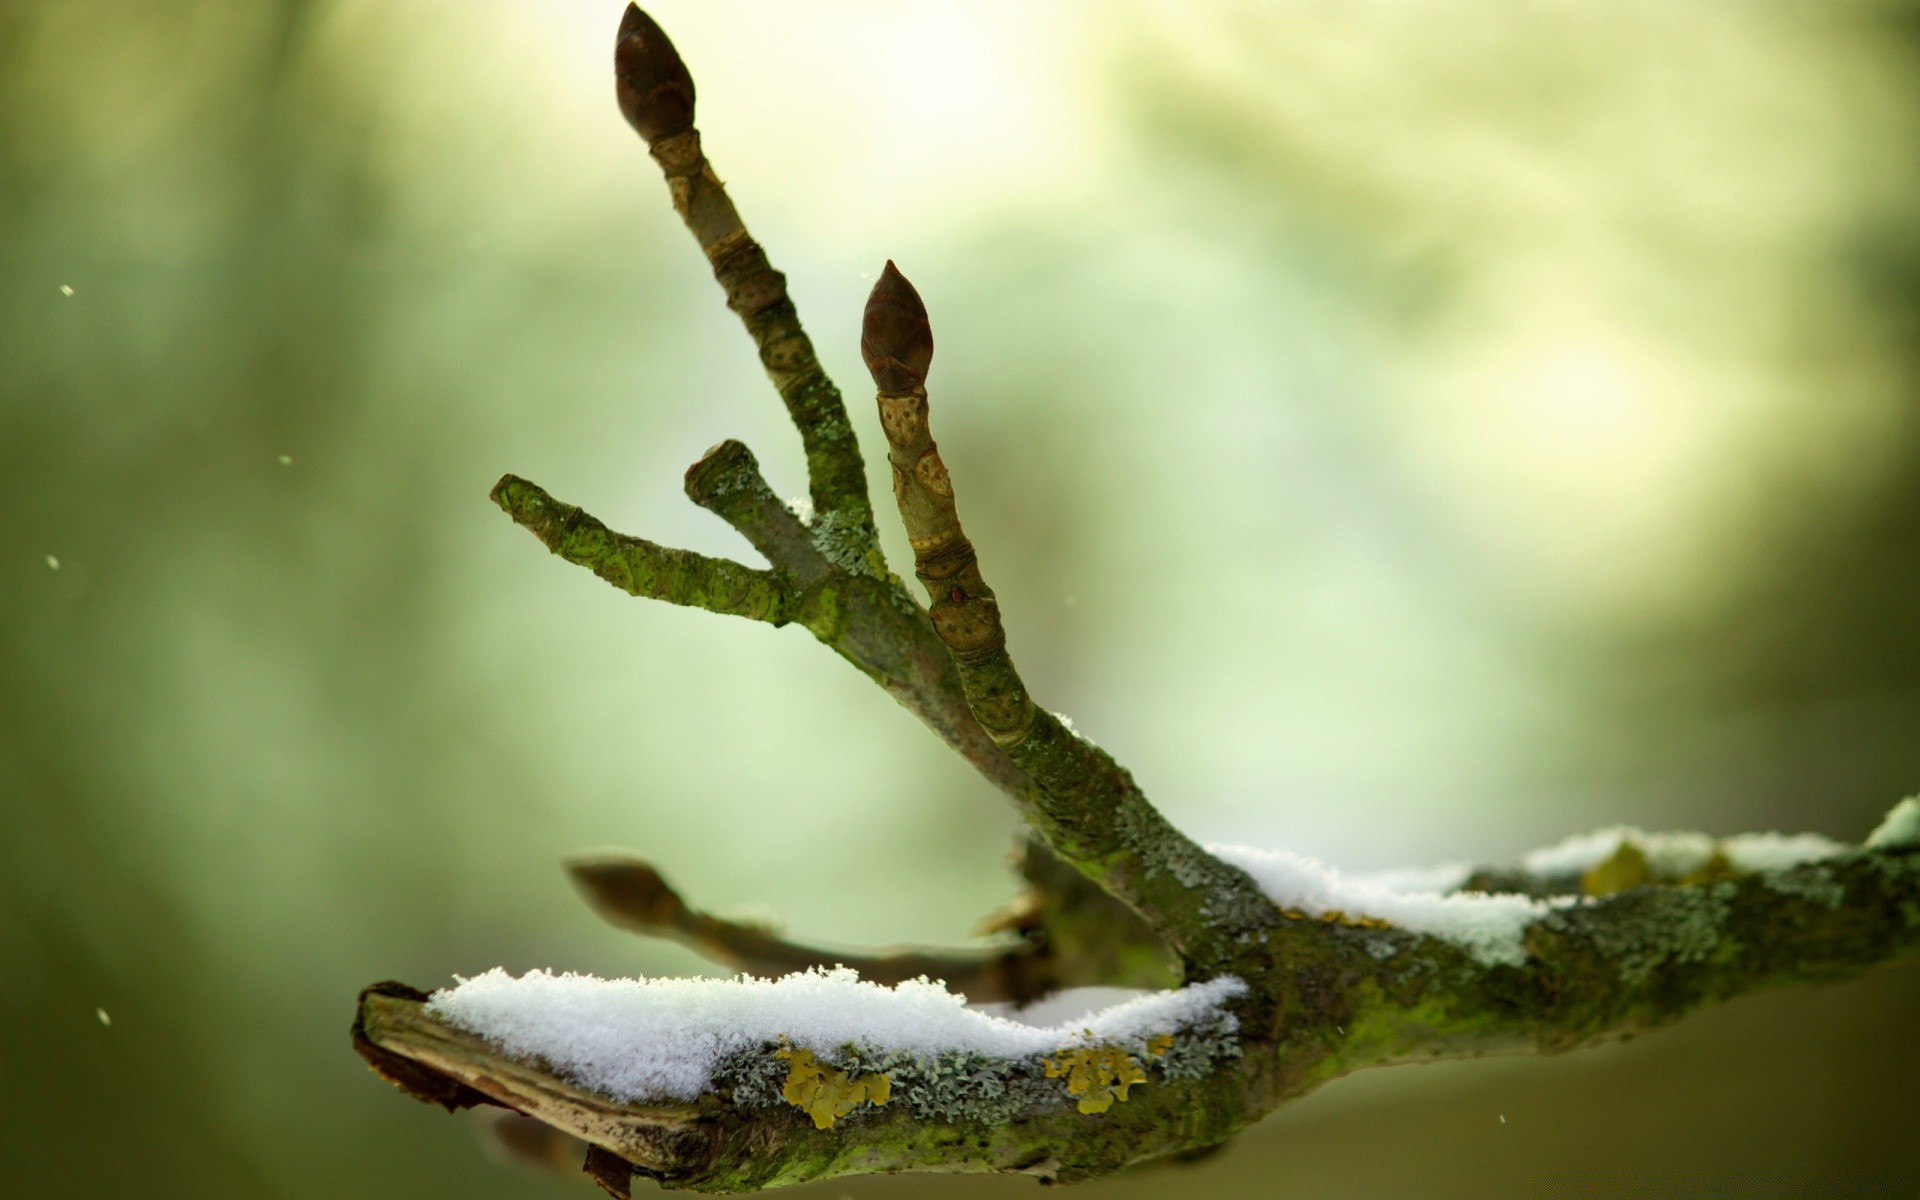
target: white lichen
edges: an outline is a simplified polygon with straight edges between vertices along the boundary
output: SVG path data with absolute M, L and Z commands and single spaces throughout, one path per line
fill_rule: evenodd
M 1806 870 L 1768 873 L 1765 877 L 1766 887 L 1778 893 L 1821 904 L 1830 909 L 1838 909 L 1845 901 L 1845 888 L 1827 869 L 1815 867 Z

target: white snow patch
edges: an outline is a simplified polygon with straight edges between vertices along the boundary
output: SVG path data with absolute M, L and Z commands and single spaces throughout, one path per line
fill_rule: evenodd
M 1899 802 L 1867 838 L 1864 844 L 1865 848 L 1877 850 L 1920 844 L 1920 797 L 1909 797 Z
M 1438 893 L 1449 892 L 1462 886 L 1474 872 L 1470 865 L 1449 863 L 1426 867 L 1399 867 L 1355 873 L 1349 877 L 1353 882 L 1371 884 L 1399 893 Z
M 730 1053 L 779 1040 L 826 1055 L 847 1044 L 930 1057 L 963 1049 L 998 1058 L 1025 1058 L 1080 1044 L 1136 1041 L 1158 1033 L 1171 1033 L 1214 1015 L 1227 999 L 1246 993 L 1244 981 L 1230 975 L 1174 991 L 1145 994 L 1073 1021 L 1043 1026 L 1023 1023 L 966 1007 L 965 998 L 922 978 L 887 987 L 862 980 L 845 967 L 794 974 L 772 982 L 743 976 L 732 980 L 668 978 L 611 979 L 535 970 L 516 978 L 499 967 L 432 995 L 427 1012 L 486 1040 L 511 1056 L 537 1058 L 584 1087 L 625 1102 L 647 1099 L 691 1100 L 706 1090 L 716 1066 Z
M 1631 826 L 1617 826 L 1572 837 L 1554 846 L 1528 853 L 1522 860 L 1523 869 L 1537 876 L 1581 874 L 1611 857 L 1628 840 L 1643 852 L 1655 875 L 1674 877 L 1687 875 L 1706 866 L 1717 848 L 1737 871 L 1780 870 L 1841 853 L 1848 847 L 1817 834 L 1788 835 L 1776 833 L 1743 834 L 1717 840 L 1707 834 L 1694 832 L 1649 833 Z
M 1525 927 L 1553 910 L 1583 903 L 1583 897 L 1534 898 L 1518 894 L 1444 893 L 1432 884 L 1458 875 L 1452 886 L 1465 879 L 1461 868 L 1442 868 L 1425 874 L 1402 872 L 1346 877 L 1322 862 L 1288 852 L 1218 844 L 1206 847 L 1215 856 L 1246 871 L 1267 896 L 1283 908 L 1318 916 L 1331 910 L 1382 920 L 1404 929 L 1453 942 L 1483 962 L 1519 965 L 1527 960 L 1523 937 Z M 1428 885 L 1417 890 L 1407 885 Z
M 1774 833 L 1757 833 L 1730 836 L 1720 842 L 1720 849 L 1736 870 L 1747 872 L 1782 870 L 1844 853 L 1849 847 L 1824 836 L 1810 833 L 1793 835 Z
M 975 1010 L 1025 1025 L 1043 1027 L 1082 1021 L 1094 1013 L 1136 999 L 1155 994 L 1148 990 L 1111 987 L 1083 987 L 1062 990 L 1033 1001 L 1023 1007 L 1007 1002 L 991 1002 L 968 1005 Z
M 1528 852 L 1521 860 L 1521 866 L 1527 873 L 1537 876 L 1580 874 L 1614 855 L 1625 836 L 1637 832 L 1623 825 L 1571 836 L 1552 846 Z
M 1614 826 L 1588 833 L 1572 836 L 1552 846 L 1530 852 L 1521 859 L 1522 868 L 1535 876 L 1579 875 L 1612 857 L 1625 842 L 1633 842 L 1646 857 L 1648 865 L 1656 874 L 1677 876 L 1688 874 L 1706 865 L 1715 850 L 1715 840 L 1706 834 L 1689 832 L 1650 833 L 1632 826 Z

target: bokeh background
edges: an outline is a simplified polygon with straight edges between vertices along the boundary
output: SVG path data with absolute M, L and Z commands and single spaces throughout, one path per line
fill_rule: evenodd
M 1511 856 L 1597 824 L 1863 835 L 1920 775 L 1920 8 L 1898 2 L 1017 2 L 658 0 L 655 10 L 695 69 L 709 151 L 793 289 L 870 452 L 880 443 L 855 353 L 860 301 L 887 256 L 914 277 L 935 315 L 937 425 L 1030 682 L 1131 766 L 1168 814 L 1203 838 L 1283 845 L 1353 868 Z M 485 499 L 503 470 L 528 475 L 631 533 L 752 558 L 678 491 L 680 470 L 715 440 L 744 437 L 787 494 L 804 491 L 794 436 L 610 92 L 611 0 L 11 0 L 0 6 L 0 459 L 10 506 L 0 542 L 0 1192 L 20 1197 L 582 1197 L 581 1185 L 515 1173 L 481 1154 L 469 1122 L 408 1101 L 367 1073 L 346 1040 L 356 989 L 389 976 L 429 987 L 494 965 L 687 974 L 699 961 L 596 925 L 556 869 L 561 855 L 601 844 L 644 850 L 699 904 L 776 914 L 796 934 L 851 943 L 958 940 L 1009 892 L 1007 809 L 900 710 L 806 635 L 632 600 L 548 556 Z M 1843 986 L 1755 996 L 1613 1050 L 1362 1074 L 1290 1106 L 1207 1162 L 1088 1185 L 1087 1197 L 1920 1194 L 1920 969 L 1907 964 Z M 819 1184 L 814 1197 L 1028 1195 L 1026 1181 L 908 1178 Z

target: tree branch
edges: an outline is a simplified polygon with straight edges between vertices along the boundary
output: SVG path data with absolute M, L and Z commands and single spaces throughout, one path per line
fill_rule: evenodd
M 898 699 L 1012 799 L 1040 839 L 1022 863 L 1030 891 L 994 924 L 1019 944 L 976 952 L 888 951 L 851 960 L 876 979 L 942 974 L 979 999 L 1071 984 L 1162 986 L 1204 978 L 1213 1022 L 1106 1045 L 1072 1043 L 1045 1054 L 910 1051 L 872 1037 L 794 1048 L 780 1031 L 728 1059 L 683 1101 L 653 1101 L 662 1091 L 587 1087 L 582 1065 L 551 1048 L 513 1053 L 447 1018 L 424 993 L 392 983 L 362 993 L 353 1043 L 374 1069 L 414 1096 L 454 1108 L 497 1103 L 588 1143 L 587 1171 L 619 1195 L 635 1172 L 674 1186 L 737 1191 L 857 1172 L 912 1170 L 1010 1171 L 1069 1181 L 1215 1145 L 1279 1104 L 1355 1068 L 1412 1059 L 1563 1050 L 1668 1022 L 1694 1007 L 1778 982 L 1841 978 L 1920 948 L 1920 801 L 1905 801 L 1861 847 L 1763 870 L 1717 853 L 1689 872 L 1662 872 L 1626 852 L 1572 874 L 1511 867 L 1474 873 L 1471 890 L 1429 898 L 1455 917 L 1521 918 L 1494 952 L 1423 909 L 1310 904 L 1287 879 L 1256 878 L 1173 830 L 1116 762 L 1034 703 L 1009 654 L 997 604 L 964 531 L 927 419 L 932 336 L 920 297 L 890 263 L 868 303 L 861 348 L 875 380 L 898 504 L 930 602 L 923 609 L 885 567 L 874 534 L 861 461 L 839 394 L 820 369 L 780 277 L 750 237 L 699 146 L 690 75 L 657 25 L 630 7 L 615 52 L 621 107 L 665 172 L 674 201 L 755 343 L 804 440 L 815 516 L 806 522 L 773 494 L 744 445 L 723 441 L 687 472 L 687 495 L 737 528 L 771 563 L 765 571 L 623 535 L 521 478 L 503 477 L 493 499 L 554 552 L 633 594 L 806 628 Z M 737 969 L 768 974 L 849 959 L 690 909 L 644 862 L 578 859 L 571 872 L 598 909 L 616 924 L 681 941 Z M 684 1012 L 635 1034 L 654 1043 L 685 1034 Z
M 792 619 L 789 591 L 775 574 L 615 532 L 579 508 L 559 501 L 537 485 L 509 474 L 494 487 L 491 497 L 515 522 L 531 531 L 553 554 L 588 569 L 607 582 L 630 594 L 765 621 L 777 626 Z
M 1179 1066 L 1174 1053 L 1141 1062 L 1145 1084 L 1122 1101 L 1088 1112 L 1030 1061 L 974 1062 L 966 1090 L 936 1063 L 848 1045 L 832 1064 L 850 1072 L 885 1070 L 897 1094 L 917 1089 L 913 1103 L 863 1108 L 822 1129 L 767 1088 L 782 1069 L 769 1062 L 735 1062 L 695 1103 L 628 1103 L 584 1089 L 553 1068 L 511 1056 L 427 1011 L 425 996 L 401 985 L 378 985 L 362 995 L 355 1043 L 381 1073 L 417 1097 L 453 1107 L 491 1101 L 524 1112 L 603 1149 L 595 1175 L 617 1192 L 626 1168 L 670 1186 L 730 1192 L 878 1170 L 1023 1172 L 1064 1182 L 1215 1144 L 1278 1106 L 1352 1070 L 1384 1064 L 1509 1053 L 1557 1053 L 1655 1028 L 1705 1004 L 1776 984 L 1842 979 L 1920 950 L 1920 837 L 1908 835 L 1784 869 L 1741 872 L 1697 883 L 1647 883 L 1548 913 L 1526 927 L 1524 963 L 1484 962 L 1447 941 L 1374 922 L 1317 922 L 1324 954 L 1290 970 L 1283 1020 L 1270 1028 L 1184 1029 L 1169 1042 L 1201 1054 Z
M 1021 805 L 1022 816 L 1059 854 L 1134 909 L 1176 948 L 1199 976 L 1244 972 L 1261 959 L 1270 932 L 1284 933 L 1283 920 L 1248 877 L 1202 850 L 1164 820 L 1111 755 L 1077 736 L 1033 702 L 1008 653 L 997 599 L 981 574 L 976 553 L 959 521 L 952 480 L 931 435 L 925 378 L 934 353 L 930 326 L 919 294 L 889 260 L 871 294 L 864 317 L 862 352 L 876 385 L 881 424 L 887 438 L 896 501 L 915 556 L 915 573 L 926 589 L 932 628 L 953 657 L 967 703 L 986 732 L 1035 783 Z
M 675 941 L 730 969 L 770 979 L 819 967 L 847 966 L 867 980 L 888 985 L 922 977 L 938 980 L 975 1002 L 1009 1001 L 1023 1004 L 1075 983 L 1058 979 L 1037 940 L 1023 939 L 1013 944 L 981 949 L 937 951 L 901 948 L 874 953 L 852 953 L 789 942 L 760 925 L 723 919 L 691 908 L 650 864 L 626 854 L 607 852 L 573 857 L 564 864 L 569 876 L 596 913 L 618 928 Z
M 1070 1182 L 1110 1173 L 1127 1165 L 1218 1142 L 1269 1106 L 1279 1080 L 1266 1062 L 1187 1077 L 1154 1065 L 1147 1083 L 1094 1116 L 1080 1109 L 1067 1085 L 1033 1061 L 983 1060 L 970 1063 L 965 1079 L 943 1076 L 940 1064 L 888 1059 L 896 1100 L 823 1126 L 755 1081 L 754 1064 L 744 1064 L 730 1095 L 706 1094 L 693 1103 L 623 1103 L 578 1087 L 537 1065 L 518 1060 L 428 1013 L 423 994 L 397 984 L 380 984 L 362 993 L 356 1030 L 358 1043 L 417 1066 L 459 1091 L 450 1108 L 490 1102 L 533 1116 L 629 1163 L 632 1173 L 671 1187 L 718 1192 L 750 1191 L 851 1174 L 914 1170 L 1030 1174 L 1052 1182 Z M 603 1159 L 587 1168 L 617 1196 L 619 1169 Z M 933 1111 L 947 1104 L 973 1104 L 984 1117 L 943 1118 Z M 785 1074 L 769 1046 L 758 1064 Z M 421 1098 L 448 1103 L 438 1093 Z
M 684 481 L 685 493 L 695 503 L 719 516 L 744 536 L 775 568 L 786 571 L 800 590 L 813 585 L 833 569 L 810 540 L 807 529 L 795 512 L 771 490 L 750 450 L 738 440 L 728 439 L 709 449 L 703 457 L 687 469 Z
M 730 306 L 742 320 L 803 441 L 816 522 L 832 532 L 844 553 L 836 560 L 850 566 L 863 562 L 872 573 L 883 574 L 861 455 L 839 391 L 824 372 L 787 293 L 784 276 L 771 265 L 762 247 L 752 238 L 705 155 L 694 121 L 693 79 L 663 30 L 637 7 L 628 6 L 617 36 L 615 66 L 619 104 L 629 123 L 641 134 L 666 178 L 675 207 L 708 260 Z

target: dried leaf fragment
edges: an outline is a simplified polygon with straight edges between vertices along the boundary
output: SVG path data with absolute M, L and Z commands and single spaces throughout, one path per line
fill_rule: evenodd
M 871 1073 L 850 1079 L 848 1072 L 820 1064 L 810 1050 L 783 1046 L 775 1052 L 777 1057 L 789 1062 L 789 1072 L 782 1089 L 783 1099 L 807 1112 L 819 1129 L 827 1129 L 864 1102 L 879 1106 L 887 1104 L 891 1094 L 890 1080 L 885 1074 Z

